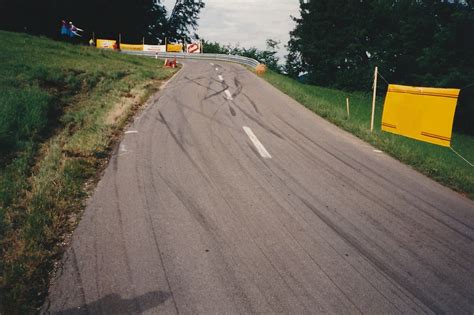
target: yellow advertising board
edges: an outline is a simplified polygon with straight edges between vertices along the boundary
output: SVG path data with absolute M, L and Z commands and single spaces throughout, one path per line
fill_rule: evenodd
M 385 101 L 382 119 L 382 130 L 396 134 L 439 145 L 449 147 L 451 140 L 453 121 L 460 89 L 452 89 L 430 88 L 395 85 L 390 84 L 388 90 Z
M 98 38 L 96 42 L 96 46 L 97 48 L 108 49 L 114 49 L 114 45 L 116 44 L 116 40 L 99 39 Z
M 144 49 L 144 45 L 142 44 L 134 45 L 136 44 L 127 44 L 121 43 L 120 45 L 120 49 L 123 50 L 141 51 L 145 50 Z
M 168 44 L 167 47 L 167 52 L 182 52 L 183 50 L 183 45 L 181 44 Z

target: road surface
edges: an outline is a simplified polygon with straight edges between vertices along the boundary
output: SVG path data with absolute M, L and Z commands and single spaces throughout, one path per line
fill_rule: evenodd
M 189 61 L 128 129 L 87 207 L 51 288 L 44 310 L 48 313 L 59 314 L 287 313 L 474 313 L 474 206 L 473 202 L 423 176 L 315 115 L 241 66 L 233 64 Z

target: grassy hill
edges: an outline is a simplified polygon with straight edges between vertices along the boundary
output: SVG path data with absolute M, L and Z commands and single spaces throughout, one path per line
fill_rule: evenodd
M 169 78 L 175 70 L 163 69 L 161 61 L 122 55 L 115 52 L 102 51 L 87 47 L 57 42 L 27 35 L 0 31 L 0 314 L 35 312 L 44 299 L 53 262 L 61 255 L 63 238 L 73 230 L 87 193 L 94 185 L 88 185 L 103 166 L 117 135 L 135 109 L 145 101 L 152 92 L 157 90 L 162 80 Z
M 364 94 L 359 92 L 351 93 L 301 83 L 282 75 L 269 71 L 264 78 L 270 83 L 314 112 L 396 158 L 437 181 L 465 195 L 474 200 L 474 168 L 457 156 L 448 148 L 438 146 L 387 133 L 380 130 L 384 96 L 379 95 L 376 109 L 374 133 L 370 133 L 370 124 L 372 95 L 368 93 Z M 469 160 L 474 162 L 474 137 L 453 133 L 451 145 Z M 350 98 L 350 118 L 348 118 L 346 110 L 346 97 Z

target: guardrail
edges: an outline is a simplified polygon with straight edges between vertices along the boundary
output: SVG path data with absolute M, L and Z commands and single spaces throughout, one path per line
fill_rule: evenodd
M 149 52 L 141 51 L 122 50 L 121 52 L 127 54 L 132 55 L 149 57 L 158 58 L 169 58 L 197 60 L 205 60 L 222 61 L 233 62 L 248 66 L 255 68 L 261 63 L 256 60 L 251 58 L 234 55 L 218 54 L 210 54 L 206 53 L 200 54 L 178 53 Z

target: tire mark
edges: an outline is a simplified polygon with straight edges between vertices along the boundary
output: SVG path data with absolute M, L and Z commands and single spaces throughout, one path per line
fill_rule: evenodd
M 398 213 L 396 209 L 365 188 L 361 187 L 351 179 L 338 170 L 333 168 L 328 164 L 321 160 L 319 161 L 324 165 L 326 169 L 331 169 L 332 172 L 338 174 L 340 178 L 344 180 L 350 187 L 388 212 L 403 222 L 412 222 L 408 219 L 403 221 L 403 215 Z M 416 252 L 411 250 L 409 246 L 403 246 L 403 248 L 419 261 L 428 266 L 430 271 L 445 283 L 449 283 L 453 288 L 453 290 L 461 296 L 470 300 L 464 291 L 464 289 L 458 289 L 456 284 L 453 283 L 451 279 L 446 276 L 445 273 L 441 273 L 425 259 Z M 401 239 L 385 228 L 384 225 L 375 220 L 376 224 L 372 223 L 375 228 L 376 226 L 380 233 L 387 235 L 399 243 L 408 245 L 407 242 Z M 449 255 L 446 255 L 441 258 L 449 260 L 467 273 L 470 269 L 459 264 L 457 260 Z M 440 243 L 437 239 L 432 237 L 429 233 L 425 233 L 425 236 L 436 243 Z M 443 251 L 443 247 L 440 249 L 436 248 L 436 250 Z M 291 176 L 289 173 L 287 176 Z M 370 216 L 369 218 L 373 220 Z
M 400 186 L 397 185 L 387 178 L 381 175 L 355 160 L 352 160 L 366 169 L 368 171 L 388 182 L 393 186 L 403 191 L 407 194 L 421 201 L 442 213 L 451 219 L 471 230 L 473 230 L 474 228 L 468 225 L 442 210 L 436 206 Z M 280 120 L 296 132 L 311 142 L 316 146 L 347 166 L 361 174 L 363 174 L 360 169 L 356 169 L 353 165 L 345 161 L 316 142 L 294 127 L 284 120 L 277 116 Z M 433 215 L 427 211 L 418 207 L 414 206 L 418 210 L 424 213 L 439 223 L 445 226 L 455 232 L 463 236 L 471 241 L 474 241 L 474 238 L 467 234 L 459 230 L 438 218 Z M 408 202 L 402 195 L 396 194 L 400 197 L 404 198 L 404 200 Z
M 343 255 L 325 238 L 318 232 L 317 232 L 323 239 L 328 246 L 332 248 L 341 258 L 341 259 L 346 261 L 365 281 L 389 303 L 396 309 L 401 312 L 397 306 L 381 291 L 367 278 Z M 277 174 L 272 171 L 266 163 L 264 163 L 269 171 L 275 175 L 293 194 L 293 190 L 286 185 L 284 180 Z M 254 176 L 249 172 L 238 162 L 240 166 L 247 174 L 250 177 L 256 182 L 258 182 Z M 247 157 L 251 160 L 251 158 L 240 145 L 235 138 L 234 139 L 238 145 Z M 410 296 L 405 295 L 413 304 L 417 304 Z M 258 152 L 256 152 L 254 148 L 248 144 L 253 152 L 259 157 Z M 294 205 L 291 201 L 285 198 L 293 207 L 295 209 L 299 208 Z M 270 194 L 267 189 L 260 185 L 260 187 L 264 190 L 269 194 Z M 296 240 L 293 234 L 285 228 L 290 235 Z M 270 185 L 277 190 L 274 185 L 269 182 Z M 395 295 L 399 297 L 403 300 L 399 295 L 392 291 Z M 389 279 L 386 279 L 391 283 L 394 282 Z M 300 245 L 306 253 L 306 249 Z M 285 225 L 280 221 L 284 227 Z M 283 210 L 285 208 L 282 206 Z M 300 216 L 300 218 L 305 219 Z M 396 287 L 399 285 L 395 285 Z
M 362 187 L 361 188 L 353 182 L 353 180 L 346 176 L 338 170 L 308 152 L 309 155 L 303 153 L 311 162 L 316 158 L 328 169 L 332 169 L 332 172 L 337 173 L 341 178 L 345 178 L 345 182 L 349 184 L 354 189 L 376 203 L 395 217 L 405 222 L 416 225 L 417 229 L 422 230 L 424 235 L 428 238 L 444 247 L 455 252 L 469 262 L 471 257 L 465 257 L 463 252 L 452 249 L 452 245 L 446 243 L 440 238 L 435 238 L 430 234 L 431 230 L 428 230 L 422 225 L 405 214 L 398 211 L 394 207 Z M 361 170 L 354 167 L 328 151 L 328 150 L 308 139 L 319 148 L 326 152 L 352 169 L 360 174 Z M 457 259 L 452 258 L 450 254 L 445 253 L 448 258 L 455 264 L 462 268 L 467 270 L 465 267 L 460 265 Z M 405 199 L 404 200 L 405 202 L 415 209 L 425 214 L 427 213 Z M 294 144 L 304 151 L 308 151 L 300 145 L 299 146 L 295 140 Z M 443 221 L 429 216 L 439 223 Z M 450 227 L 450 230 L 454 230 L 448 224 L 441 224 L 444 226 Z M 466 236 L 462 233 L 456 233 L 464 236 Z M 366 178 L 371 179 L 367 175 Z M 296 131 L 291 125 L 291 127 Z
M 247 94 L 243 93 L 242 93 L 244 96 L 249 102 L 253 107 L 256 113 L 261 114 L 256 104 Z
M 82 299 L 82 306 L 87 314 L 91 314 L 91 312 L 88 307 L 85 293 L 81 275 L 76 254 L 73 246 L 71 246 L 72 264 L 74 271 L 76 277 L 79 282 L 79 286 Z
M 114 192 L 115 208 L 117 213 L 117 217 L 119 222 L 121 239 L 120 243 L 124 254 L 124 259 L 126 267 L 128 281 L 133 292 L 133 296 L 137 296 L 134 283 L 132 276 L 132 270 L 130 265 L 130 261 L 126 246 L 124 234 L 124 227 L 123 223 L 122 210 L 119 201 L 119 192 L 118 190 L 117 177 L 114 182 Z M 138 301 L 134 299 L 133 303 L 136 311 L 142 312 L 141 307 L 138 303 Z

